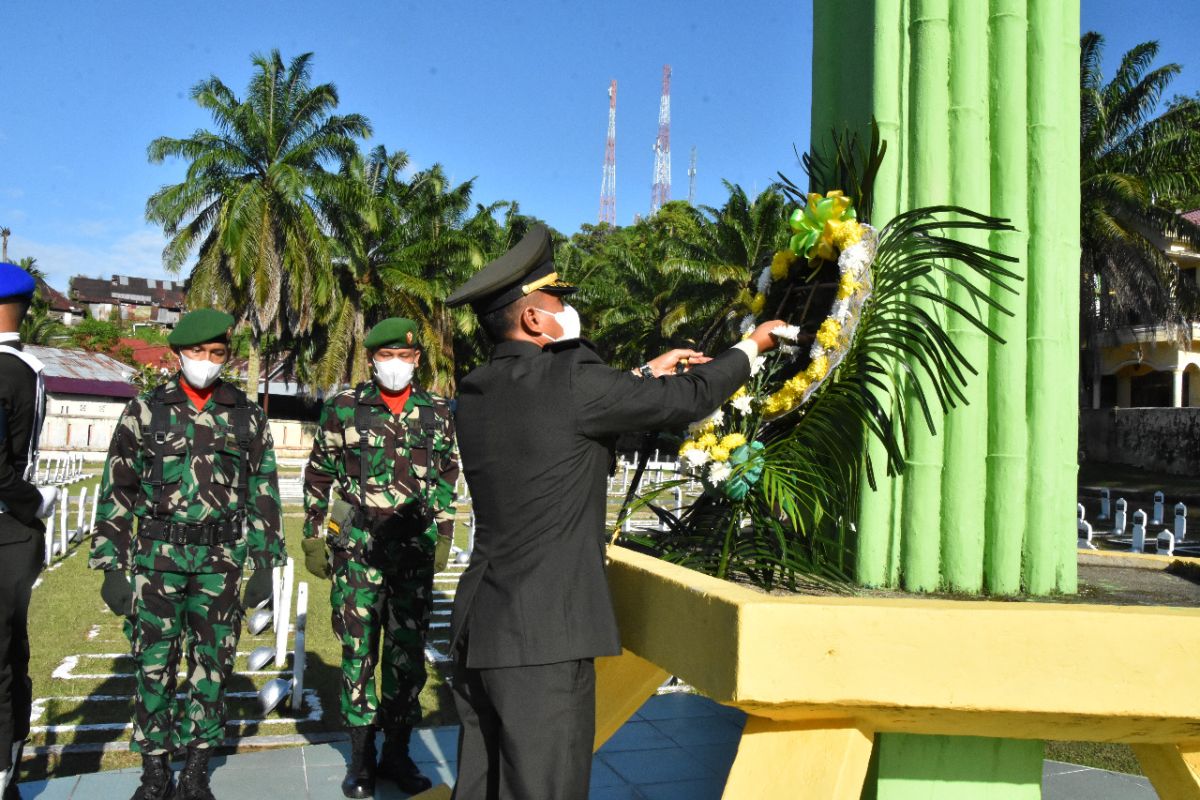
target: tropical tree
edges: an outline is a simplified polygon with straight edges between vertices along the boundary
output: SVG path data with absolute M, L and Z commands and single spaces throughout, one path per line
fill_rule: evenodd
M 8 240 L 11 235 L 11 229 L 7 227 L 0 227 L 0 261 L 7 262 L 8 260 Z
M 655 215 L 626 228 L 587 226 L 571 240 L 573 269 L 583 277 L 579 303 L 586 310 L 594 336 L 603 353 L 619 365 L 632 366 L 647 356 L 680 344 L 710 348 L 736 336 L 736 320 L 756 302 L 747 287 L 752 273 L 769 261 L 774 251 L 785 246 L 786 217 L 792 206 L 774 185 L 751 200 L 740 186 L 725 183 L 729 196 L 723 206 L 694 208 L 682 202 L 667 203 Z
M 1099 359 L 1106 332 L 1126 324 L 1174 324 L 1188 322 L 1200 316 L 1200 293 L 1192 280 L 1184 278 L 1166 253 L 1171 241 L 1182 240 L 1194 250 L 1200 249 L 1200 228 L 1181 216 L 1172 201 L 1200 193 L 1200 106 L 1194 98 L 1180 98 L 1163 112 L 1160 100 L 1182 67 L 1175 63 L 1152 67 L 1158 53 L 1157 42 L 1142 43 L 1125 54 L 1111 80 L 1105 83 L 1101 65 L 1104 39 L 1092 31 L 1081 37 L 1081 316 L 1081 336 L 1090 357 L 1084 359 L 1081 376 L 1099 381 Z
M 370 124 L 360 114 L 333 115 L 340 99 L 333 83 L 311 85 L 311 53 L 302 54 L 285 65 L 277 49 L 266 56 L 253 55 L 254 73 L 242 100 L 215 75 L 193 86 L 193 100 L 212 115 L 214 130 L 201 130 L 185 138 L 159 137 L 150 144 L 148 154 L 154 164 L 173 156 L 189 162 L 184 180 L 158 190 L 147 202 L 147 219 L 161 224 L 170 238 L 163 254 L 165 268 L 178 272 L 195 251 L 197 258 L 187 287 L 191 305 L 215 305 L 229 310 L 252 331 L 248 373 L 258 376 L 262 339 L 268 333 L 306 334 L 333 296 L 329 244 L 312 196 L 313 187 L 329 177 L 328 165 L 344 163 L 356 154 L 356 139 L 370 135 Z

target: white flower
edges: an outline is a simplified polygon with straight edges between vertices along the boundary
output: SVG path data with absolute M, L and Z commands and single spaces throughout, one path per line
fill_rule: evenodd
M 795 356 L 799 352 L 800 348 L 794 345 L 780 343 L 779 348 L 781 354 L 790 358 Z
M 748 394 L 744 394 L 734 399 L 731 403 L 732 407 L 740 413 L 744 415 L 749 415 L 752 410 L 753 398 Z
M 840 323 L 844 323 L 850 311 L 850 298 L 837 300 L 832 307 L 831 316 Z
M 755 320 L 753 315 L 746 315 L 742 320 L 739 327 L 740 333 L 744 336 L 752 331 L 756 327 Z
M 751 366 L 750 374 L 753 376 L 758 374 L 766 363 L 766 356 L 757 356 Z
M 777 338 L 789 341 L 794 341 L 798 338 L 800 331 L 799 327 L 795 325 L 783 325 L 776 328 L 769 332 Z
M 697 469 L 703 466 L 710 458 L 708 452 L 702 449 L 696 448 L 689 448 L 682 453 L 682 458 L 687 464 L 689 468 Z
M 727 480 L 731 472 L 730 464 L 723 462 L 715 462 L 709 467 L 708 474 L 708 480 L 712 485 L 717 485 Z
M 814 359 L 820 356 L 824 353 L 824 349 L 820 343 L 815 341 L 809 351 L 810 358 Z
M 763 295 L 767 294 L 772 282 L 770 266 L 768 266 L 762 270 L 758 278 L 756 287 L 757 289 L 757 293 Z

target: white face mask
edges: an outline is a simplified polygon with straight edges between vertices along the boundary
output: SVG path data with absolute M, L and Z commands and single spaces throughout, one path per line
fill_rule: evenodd
M 391 392 L 397 392 L 402 390 L 410 384 L 415 370 L 415 364 L 404 361 L 398 358 L 393 358 L 386 361 L 373 361 L 375 379 L 381 388 Z
M 553 341 L 562 341 L 579 338 L 581 334 L 581 322 L 577 310 L 568 304 L 564 304 L 563 310 L 559 312 L 551 312 L 537 307 L 535 310 L 551 315 L 562 329 L 562 335 L 556 339 L 544 333 L 542 334 Z
M 192 387 L 198 390 L 206 389 L 215 381 L 222 371 L 224 364 L 215 363 L 207 359 L 194 359 L 181 354 L 180 359 L 182 372 L 185 379 Z

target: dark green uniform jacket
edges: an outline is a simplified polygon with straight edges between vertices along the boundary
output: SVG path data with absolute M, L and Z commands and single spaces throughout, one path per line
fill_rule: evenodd
M 684 375 L 649 380 L 607 366 L 583 339 L 541 347 L 529 342 L 509 341 L 498 344 L 490 362 L 472 372 L 461 382 L 456 417 L 460 453 L 476 516 L 475 550 L 458 587 L 453 613 L 452 639 L 468 633 L 467 667 L 490 668 L 545 664 L 621 653 L 620 643 L 605 574 L 606 484 L 616 436 L 624 432 L 681 427 L 712 412 L 749 378 L 750 362 L 744 352 L 730 351 Z

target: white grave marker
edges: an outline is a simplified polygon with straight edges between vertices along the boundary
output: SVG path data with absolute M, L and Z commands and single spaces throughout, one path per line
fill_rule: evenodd
M 1133 516 L 1132 541 L 1131 551 L 1139 553 L 1144 552 L 1145 544 L 1145 533 L 1147 516 L 1144 510 L 1138 509 Z
M 1106 520 L 1110 518 L 1110 490 L 1106 488 L 1102 488 L 1100 495 L 1100 511 L 1098 517 L 1101 520 Z
M 1153 496 L 1154 503 L 1153 508 L 1152 524 L 1159 525 L 1163 524 L 1164 512 L 1164 502 L 1165 498 L 1163 492 L 1157 490 Z
M 1187 524 L 1187 508 L 1181 501 L 1174 506 L 1174 536 L 1176 542 L 1182 542 L 1185 540 Z
M 1119 498 L 1116 502 L 1116 510 L 1114 520 L 1113 534 L 1117 536 L 1123 536 L 1125 532 L 1126 522 L 1127 501 L 1123 498 Z
M 1164 530 L 1157 536 L 1157 541 L 1156 552 L 1161 555 L 1173 555 L 1175 540 L 1174 536 L 1170 531 Z

